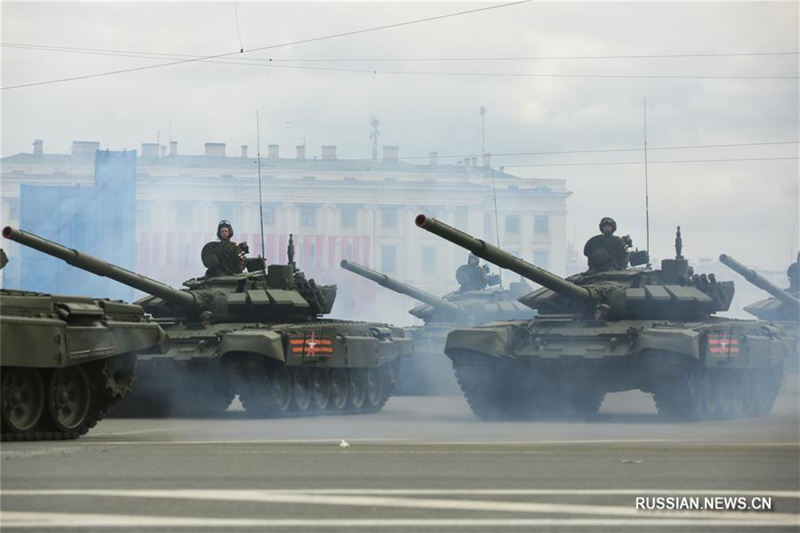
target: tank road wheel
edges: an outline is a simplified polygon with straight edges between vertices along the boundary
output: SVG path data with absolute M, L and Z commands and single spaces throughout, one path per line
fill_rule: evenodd
M 606 395 L 606 391 L 594 387 L 588 386 L 584 391 L 576 392 L 571 396 L 571 402 L 574 409 L 579 415 L 593 415 L 597 413 Z
M 292 387 L 292 400 L 297 411 L 304 412 L 308 410 L 312 401 L 312 379 L 313 369 L 295 367 L 291 369 Z
M 74 366 L 59 369 L 55 371 L 50 380 L 49 395 L 49 413 L 54 424 L 59 431 L 76 436 L 85 433 L 89 428 L 89 411 L 91 400 L 91 392 L 86 374 L 80 366 Z
M 381 409 L 387 399 L 383 391 L 383 377 L 379 368 L 373 368 L 366 369 L 366 390 L 368 406 L 375 410 Z
M 292 381 L 292 376 L 286 366 L 278 366 L 272 374 L 270 381 L 270 389 L 276 410 L 280 413 L 285 413 L 289 411 L 292 401 L 292 392 L 293 388 Z
M 712 418 L 720 416 L 722 406 L 722 402 L 720 388 L 720 380 L 719 373 L 706 368 L 704 375 L 704 414 L 706 418 Z
M 348 400 L 348 377 L 346 369 L 342 368 L 337 368 L 332 370 L 330 377 L 330 398 L 333 408 L 337 410 L 342 410 L 347 406 Z
M 330 402 L 331 392 L 330 381 L 331 383 L 330 373 L 327 368 L 314 368 L 311 375 L 311 399 L 316 410 L 325 410 L 328 406 Z
M 702 372 L 696 369 L 687 373 L 683 377 L 662 385 L 653 394 L 657 410 L 660 416 L 672 420 L 696 420 L 702 412 L 705 392 Z
M 366 399 L 366 389 L 367 389 L 365 373 L 363 369 L 359 368 L 347 368 L 348 384 L 348 392 L 350 403 L 350 407 L 354 409 L 360 409 L 364 406 Z
M 3 440 L 11 440 L 33 436 L 33 431 L 40 422 L 44 411 L 45 401 L 44 387 L 39 372 L 31 368 L 8 368 L 3 370 L 2 381 L 2 407 Z

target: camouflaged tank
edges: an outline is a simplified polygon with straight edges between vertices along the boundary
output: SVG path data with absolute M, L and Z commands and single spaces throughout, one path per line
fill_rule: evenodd
M 98 275 L 105 276 L 150 294 L 136 303 L 160 323 L 170 337 L 170 349 L 165 353 L 147 352 L 139 356 L 139 378 L 134 392 L 119 407 L 118 414 L 144 416 L 208 416 L 223 413 L 237 393 L 248 412 L 260 416 L 291 416 L 311 414 L 373 412 L 381 409 L 396 387 L 399 359 L 414 349 L 402 329 L 383 324 L 319 318 L 331 311 L 336 295 L 336 285 L 319 286 L 297 269 L 293 261 L 293 245 L 290 237 L 288 264 L 265 265 L 263 258 L 247 259 L 247 273 L 196 278 L 184 282 L 185 289 L 178 290 L 160 282 L 24 232 L 14 231 L 11 238 Z
M 734 291 L 733 282 L 718 282 L 713 275 L 695 275 L 681 254 L 680 230 L 676 239 L 676 258 L 661 261 L 661 269 L 633 268 L 575 275 L 564 279 L 434 219 L 419 214 L 417 225 L 471 251 L 475 255 L 543 286 L 519 300 L 539 312 L 536 318 L 455 330 L 448 335 L 445 352 L 453 361 L 457 378 L 474 414 L 485 419 L 524 418 L 559 415 L 566 412 L 593 413 L 598 410 L 606 393 L 636 389 L 653 394 L 659 413 L 671 418 L 686 419 L 763 415 L 770 411 L 781 384 L 789 345 L 779 326 L 758 320 L 736 320 L 713 316 L 715 312 L 728 310 Z
M 0 293 L 0 363 L 1 369 L 0 397 L 0 432 L 3 441 L 69 439 L 83 435 L 104 417 L 109 408 L 131 391 L 135 381 L 136 353 L 149 349 L 166 349 L 167 337 L 157 323 L 146 318 L 142 307 L 117 301 L 74 296 L 52 295 L 20 290 L 2 289 Z M 6 226 L 2 234 L 10 238 L 15 232 Z M 0 266 L 6 263 L 5 255 L 0 249 Z
M 473 290 L 457 290 L 440 297 L 351 261 L 341 260 L 341 267 L 393 291 L 419 300 L 422 304 L 408 311 L 411 315 L 422 320 L 424 325 L 405 328 L 414 344 L 414 354 L 402 362 L 398 394 L 429 394 L 458 392 L 458 388 L 449 359 L 443 357 L 445 342 L 448 333 L 457 327 L 466 327 L 491 321 L 530 318 L 536 312 L 515 300 L 520 295 L 530 291 L 530 287 L 523 282 L 512 283 L 509 290 L 497 286 Z

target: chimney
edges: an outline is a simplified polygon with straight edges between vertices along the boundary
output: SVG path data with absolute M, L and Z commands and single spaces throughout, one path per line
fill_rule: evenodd
M 142 143 L 141 148 L 141 158 L 158 158 L 159 154 L 159 143 Z
M 322 149 L 321 160 L 336 160 L 336 145 L 322 145 Z
M 296 148 L 296 159 L 299 160 L 305 160 L 305 152 L 306 148 L 305 145 L 297 145 Z
M 429 152 L 430 162 L 430 166 L 437 166 L 438 164 L 438 152 L 434 151 Z
M 43 155 L 43 140 L 39 139 L 35 139 L 33 143 L 33 155 Z
M 279 157 L 279 145 L 275 144 L 271 144 L 267 146 L 268 150 L 268 157 L 267 155 L 268 160 L 278 161 Z
M 248 149 L 248 145 L 241 145 L 241 158 L 243 159 L 247 159 L 248 155 L 247 154 Z
M 483 156 L 483 166 L 486 167 L 491 167 L 491 154 L 489 153 L 484 153 Z
M 208 142 L 204 144 L 205 150 L 204 155 L 208 157 L 225 157 L 225 150 L 226 146 L 225 143 Z
M 399 147 L 395 145 L 383 145 L 383 162 L 397 162 L 399 158 Z
M 178 142 L 176 141 L 171 141 L 170 144 L 170 150 L 169 155 L 172 156 L 177 156 L 178 154 L 178 150 L 177 145 L 178 147 Z

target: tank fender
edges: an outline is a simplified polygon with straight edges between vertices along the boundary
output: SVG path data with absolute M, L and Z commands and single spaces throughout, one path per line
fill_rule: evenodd
M 458 353 L 461 350 L 477 351 L 483 354 L 490 354 L 494 356 L 501 356 L 509 353 L 510 347 L 510 341 L 512 337 L 512 326 L 502 326 L 498 324 L 492 327 L 465 329 L 457 329 L 450 332 L 447 337 L 445 347 L 445 352 L 452 360 L 452 354 Z
M 229 353 L 240 352 L 254 353 L 283 362 L 287 361 L 286 360 L 282 338 L 281 334 L 273 330 L 257 329 L 243 329 L 224 334 L 220 343 L 219 348 L 220 356 L 224 356 Z
M 660 352 L 674 352 L 684 354 L 690 356 L 696 360 L 701 360 L 701 347 L 702 332 L 691 329 L 682 329 L 678 330 L 670 328 L 644 328 L 636 335 L 636 343 L 633 351 L 640 353 L 650 350 L 654 350 Z

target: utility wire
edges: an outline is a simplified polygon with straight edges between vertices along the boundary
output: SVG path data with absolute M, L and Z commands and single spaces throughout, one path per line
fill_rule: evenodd
M 552 151 L 518 152 L 491 153 L 492 158 L 503 157 L 580 154 L 601 153 L 634 152 L 639 152 L 643 151 L 643 147 L 632 147 L 628 148 L 619 148 L 597 149 Z M 796 144 L 800 144 L 800 140 L 792 141 L 771 141 L 744 143 L 736 143 L 695 145 L 667 146 L 655 147 L 648 145 L 647 150 L 652 151 L 727 148 L 759 146 L 772 146 Z M 481 154 L 472 154 L 459 154 L 445 155 L 437 154 L 437 159 L 461 159 L 481 156 Z M 429 159 L 430 155 L 418 156 L 399 157 L 402 160 L 414 160 Z
M 683 58 L 740 57 L 755 56 L 793 56 L 800 55 L 800 51 L 746 51 L 744 52 L 709 52 L 687 53 L 643 54 L 583 56 L 579 55 L 569 56 L 522 56 L 518 57 L 502 56 L 472 57 L 454 57 L 356 58 L 265 58 L 272 62 L 433 62 L 520 61 L 593 60 L 640 59 Z M 206 56 L 178 53 L 159 52 L 61 46 L 25 43 L 0 42 L 0 47 L 16 48 L 77 53 L 112 55 L 124 57 L 179 58 L 190 58 L 201 59 Z M 244 58 L 228 57 L 228 61 L 235 62 L 242 61 Z
M 66 82 L 152 69 L 206 60 L 226 57 L 242 53 L 248 53 L 327 40 L 400 27 L 481 12 L 529 3 L 534 0 L 520 0 L 518 1 L 429 17 L 338 33 L 259 47 L 244 51 L 236 51 L 184 59 L 157 64 L 71 77 L 2 87 L 0 90 L 5 90 Z
M 362 74 L 377 74 L 443 76 L 517 77 L 625 79 L 705 79 L 728 80 L 793 80 L 800 79 L 799 75 L 688 75 L 656 74 L 652 75 L 642 74 L 581 74 L 559 73 L 515 73 L 493 72 L 463 72 L 365 69 L 277 64 L 275 59 L 271 58 L 264 59 L 231 57 L 224 58 L 218 56 L 211 60 L 208 56 L 194 56 L 183 54 L 167 54 L 144 52 L 128 52 L 105 50 L 77 49 L 40 47 L 36 45 L 17 45 L 5 43 L 5 46 L 41 50 L 150 59 L 160 59 L 164 57 L 189 58 L 168 64 L 175 64 L 192 61 L 241 66 L 253 66 L 297 70 L 317 71 Z M 167 65 L 159 64 L 114 72 L 125 72 Z M 31 84 L 5 87 L 1 89 L 10 89 L 52 82 L 38 82 Z M 675 57 L 673 56 L 630 56 L 634 57 Z M 790 52 L 776 52 L 772 54 L 798 54 Z M 741 55 L 764 55 L 769 53 L 753 54 L 740 54 Z M 283 62 L 304 61 L 287 59 Z M 73 78 L 81 80 L 85 77 Z
M 800 157 L 796 156 L 790 156 L 788 157 L 772 157 L 750 158 L 706 159 L 648 161 L 648 165 L 659 164 L 688 163 L 703 163 L 726 162 L 766 161 L 793 160 L 798 160 Z M 622 162 L 587 162 L 565 163 L 539 164 L 514 164 L 504 165 L 505 168 L 550 167 L 583 166 L 623 165 L 641 165 L 642 161 L 626 161 Z

